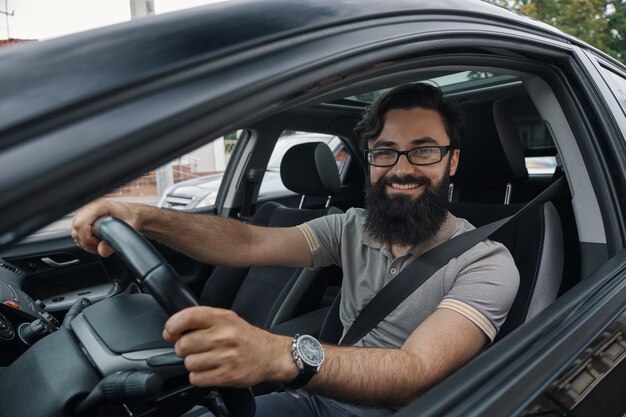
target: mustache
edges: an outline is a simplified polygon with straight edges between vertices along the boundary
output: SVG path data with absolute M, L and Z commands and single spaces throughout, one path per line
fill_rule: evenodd
M 392 176 L 387 176 L 382 178 L 378 181 L 378 185 L 386 185 L 391 183 L 402 184 L 409 184 L 414 183 L 420 185 L 432 186 L 432 181 L 428 177 L 422 176 L 409 176 L 401 177 L 394 175 L 390 175 Z

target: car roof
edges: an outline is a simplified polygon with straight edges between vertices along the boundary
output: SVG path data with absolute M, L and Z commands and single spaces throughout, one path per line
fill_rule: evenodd
M 468 19 L 488 18 L 494 23 L 501 25 L 514 25 L 549 36 L 562 38 L 568 36 L 547 25 L 521 16 L 505 9 L 477 0 L 452 0 L 441 2 L 408 0 L 341 2 L 330 0 L 265 0 L 220 3 L 164 15 L 154 16 L 39 43 L 26 44 L 0 52 L 0 79 L 4 80 L 0 88 L 0 113 L 4 115 L 0 123 L 0 131 L 20 124 L 44 114 L 70 106 L 79 106 L 82 101 L 125 88 L 136 88 L 169 72 L 227 55 L 237 51 L 255 48 L 265 43 L 345 24 L 375 19 L 438 14 L 454 15 Z
M 0 115 L 0 173 L 0 209 L 6 214 L 0 222 L 0 246 L 25 236 L 95 197 L 151 169 L 222 134 L 258 123 L 269 123 L 274 115 L 308 104 L 305 120 L 325 111 L 318 105 L 323 93 L 329 95 L 355 88 L 351 74 L 358 64 L 367 70 L 379 57 L 368 51 L 374 41 L 382 54 L 398 53 L 396 48 L 381 48 L 382 42 L 397 42 L 403 44 L 417 36 L 430 38 L 435 31 L 458 37 L 459 30 L 482 37 L 480 47 L 472 40 L 464 47 L 488 52 L 494 45 L 481 29 L 508 43 L 518 45 L 521 39 L 561 53 L 571 49 L 570 38 L 554 29 L 483 1 L 455 0 L 444 2 L 393 0 L 383 3 L 371 0 L 361 2 L 326 0 L 269 0 L 222 3 L 138 20 L 39 43 L 20 45 L 0 52 Z M 355 116 L 361 109 L 348 106 L 334 106 L 332 128 L 318 131 L 350 137 Z M 341 66 L 341 70 L 313 59 L 321 54 Z M 63 186 L 70 179 L 73 187 Z M 308 126 L 293 126 L 306 131 Z M 394 82 L 412 81 L 394 78 Z

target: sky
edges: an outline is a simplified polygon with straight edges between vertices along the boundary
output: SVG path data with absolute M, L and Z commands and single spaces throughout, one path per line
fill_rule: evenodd
M 131 16 L 130 7 L 130 0 L 0 0 L 0 12 L 7 12 L 13 15 L 0 14 L 0 39 L 14 38 L 42 40 L 130 20 Z M 160 14 L 168 12 L 226 0 L 153 0 L 155 13 Z

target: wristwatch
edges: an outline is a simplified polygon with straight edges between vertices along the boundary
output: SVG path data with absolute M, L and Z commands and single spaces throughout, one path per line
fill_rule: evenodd
M 297 389 L 307 384 L 312 377 L 318 372 L 324 360 L 324 352 L 321 343 L 316 339 L 309 335 L 302 335 L 296 334 L 292 341 L 292 352 L 294 360 L 300 372 L 298 376 L 293 380 L 284 386 L 291 390 Z

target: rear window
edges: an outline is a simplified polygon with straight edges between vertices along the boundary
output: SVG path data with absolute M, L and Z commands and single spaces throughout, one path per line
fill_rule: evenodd
M 514 120 L 525 152 L 525 159 L 526 165 L 529 175 L 548 175 L 554 173 L 557 165 L 556 158 L 556 148 L 549 130 L 546 124 L 543 120 L 535 118 L 523 118 Z

